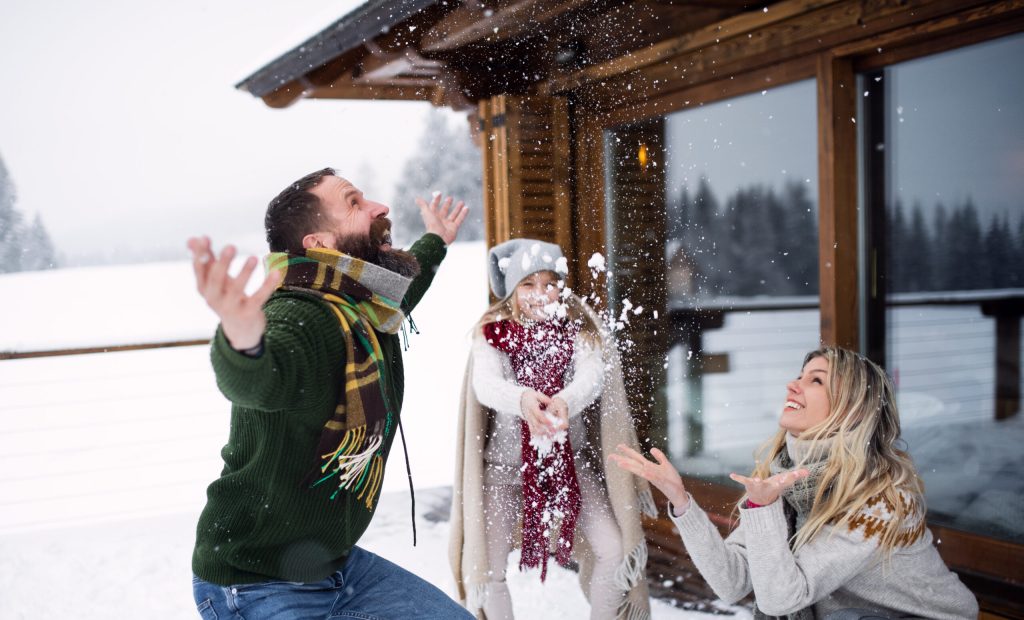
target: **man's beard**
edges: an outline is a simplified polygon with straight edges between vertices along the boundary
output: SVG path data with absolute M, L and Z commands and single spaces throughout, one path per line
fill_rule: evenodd
M 361 260 L 372 263 L 408 278 L 416 277 L 420 271 L 420 266 L 415 256 L 407 251 L 391 248 L 391 221 L 384 217 L 374 219 L 371 223 L 369 234 L 365 235 L 359 235 L 337 236 L 335 242 L 335 250 Z

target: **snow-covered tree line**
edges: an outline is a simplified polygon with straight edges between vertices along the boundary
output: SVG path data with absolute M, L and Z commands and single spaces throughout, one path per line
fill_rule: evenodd
M 16 193 L 14 184 L 6 167 L 0 158 L 0 273 L 49 269 L 56 267 L 56 253 L 49 235 L 38 213 L 30 223 L 16 207 Z
M 392 201 L 390 217 L 394 223 L 394 235 L 396 243 L 406 245 L 423 234 L 424 228 L 415 200 L 417 196 L 429 200 L 434 190 L 465 201 L 471 210 L 459 233 L 458 241 L 482 240 L 484 236 L 482 197 L 482 163 L 479 149 L 470 136 L 469 128 L 464 123 L 450 123 L 444 113 L 435 109 L 428 114 L 426 124 L 415 153 L 405 164 Z

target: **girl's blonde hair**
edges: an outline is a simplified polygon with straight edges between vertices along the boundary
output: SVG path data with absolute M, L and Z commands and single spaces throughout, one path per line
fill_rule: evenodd
M 602 341 L 602 330 L 593 317 L 593 311 L 586 307 L 584 302 L 573 293 L 561 300 L 566 309 L 566 320 L 576 324 L 580 326 L 580 335 L 586 343 L 594 347 L 598 347 Z M 473 329 L 473 334 L 479 334 L 484 326 L 489 323 L 501 320 L 512 320 L 518 322 L 523 322 L 522 316 L 516 300 L 515 289 L 512 289 L 506 298 L 498 301 L 490 306 L 484 313 Z M 557 272 L 553 272 L 561 282 L 561 277 Z
M 819 441 L 830 439 L 832 443 L 822 475 L 816 489 L 811 513 L 794 537 L 794 550 L 810 541 L 828 524 L 844 524 L 851 528 L 860 511 L 868 505 L 882 501 L 891 515 L 880 532 L 881 548 L 891 552 L 896 547 L 913 541 L 924 522 L 924 488 L 908 453 L 897 446 L 901 433 L 894 388 L 885 371 L 876 364 L 856 353 L 839 347 L 823 347 L 806 355 L 803 365 L 820 356 L 828 362 L 827 392 L 830 404 L 829 415 L 824 421 L 800 434 L 802 440 Z M 770 464 L 786 446 L 786 429 L 781 430 L 759 450 L 764 458 L 758 460 L 753 475 L 763 479 L 771 476 Z

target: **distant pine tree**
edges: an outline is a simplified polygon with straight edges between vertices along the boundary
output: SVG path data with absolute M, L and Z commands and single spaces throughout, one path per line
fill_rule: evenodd
M 0 157 L 0 273 L 16 272 L 21 270 L 20 236 L 23 227 L 21 214 L 15 209 L 16 193 L 14 185 L 4 163 Z
M 985 271 L 991 288 L 1008 288 L 1012 286 L 1014 266 L 1016 257 L 1008 217 L 993 216 L 988 230 L 985 236 L 983 257 L 985 261 Z
M 394 223 L 394 235 L 396 243 L 406 245 L 417 238 L 425 231 L 415 199 L 421 197 L 429 202 L 433 191 L 439 191 L 458 200 L 464 200 L 471 210 L 457 236 L 461 242 L 484 239 L 482 187 L 482 160 L 480 152 L 465 126 L 451 126 L 442 112 L 431 109 L 415 153 L 405 164 L 391 204 L 391 218 Z
M 907 291 L 926 291 L 933 290 L 932 275 L 932 262 L 934 255 L 933 243 L 927 227 L 920 203 L 915 203 L 911 212 L 911 219 L 907 235 L 907 251 L 904 255 L 906 262 Z
M 889 242 L 889 279 L 888 284 L 890 292 L 905 292 L 909 290 L 908 279 L 909 274 L 908 263 L 913 250 L 909 247 L 907 230 L 902 203 L 897 199 L 888 213 L 887 229 Z
M 52 269 L 57 266 L 56 253 L 51 239 L 43 223 L 40 215 L 36 214 L 31 226 L 26 228 L 23 238 L 22 271 L 30 271 Z
M 818 228 L 815 205 L 808 193 L 806 184 L 794 181 L 785 184 L 780 200 L 782 210 L 779 216 L 781 232 L 778 237 L 777 259 L 787 279 L 786 293 L 793 295 L 817 295 L 819 289 L 818 266 Z
M 969 198 L 962 206 L 954 211 L 950 218 L 947 233 L 947 243 L 943 250 L 946 256 L 945 290 L 970 290 L 991 288 L 991 280 L 985 268 L 985 264 L 982 229 L 977 209 Z
M 1016 250 L 1015 255 L 1015 265 L 1013 283 L 1013 287 L 1024 287 L 1024 210 L 1023 208 L 1019 221 L 1016 236 L 1016 241 L 1014 245 Z
M 682 225 L 684 245 L 689 256 L 697 266 L 696 288 L 698 296 L 711 297 L 729 294 L 728 288 L 723 289 L 723 284 L 732 276 L 731 265 L 723 250 L 726 246 L 725 240 L 720 238 L 724 229 L 723 215 L 720 211 L 718 201 L 705 176 L 702 175 L 692 200 L 687 204 Z
M 696 265 L 695 282 L 697 295 L 703 297 L 769 295 L 809 295 L 818 293 L 818 253 L 816 211 L 804 185 L 797 182 L 786 184 L 778 194 L 770 186 L 755 184 L 740 188 L 728 198 L 722 210 L 706 178 L 702 175 L 692 198 L 687 187 L 683 188 L 674 204 L 668 206 L 669 239 L 674 252 L 683 254 Z
M 56 254 L 51 240 L 38 213 L 30 226 L 25 224 L 23 215 L 15 208 L 16 192 L 14 184 L 6 167 L 0 157 L 0 273 L 7 273 L 31 270 L 48 269 L 56 266 Z
M 745 296 L 786 294 L 783 285 L 784 279 L 774 262 L 779 242 L 773 221 L 778 215 L 777 202 L 771 189 L 762 185 L 752 185 L 738 191 L 729 198 L 725 211 L 726 217 L 727 233 L 719 238 L 728 240 L 728 245 L 725 252 L 732 276 L 721 281 L 721 289 L 728 294 Z
M 683 186 L 675 200 L 670 199 L 666 207 L 667 212 L 666 215 L 667 235 L 668 239 L 683 240 L 687 229 L 687 214 L 692 207 L 687 187 Z

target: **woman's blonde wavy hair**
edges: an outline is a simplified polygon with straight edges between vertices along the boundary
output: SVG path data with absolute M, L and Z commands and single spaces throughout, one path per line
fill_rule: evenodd
M 582 300 L 573 293 L 560 300 L 566 307 L 566 319 L 580 326 L 580 335 L 586 343 L 594 347 L 598 347 L 602 341 L 602 331 L 598 323 L 594 320 L 592 311 L 587 308 Z M 506 298 L 498 301 L 490 306 L 484 313 L 473 329 L 473 334 L 479 334 L 485 324 L 507 319 L 522 323 L 524 321 L 516 300 L 515 289 L 512 289 Z M 553 272 L 562 283 L 561 277 L 557 272 Z
M 820 356 L 828 362 L 827 392 L 830 405 L 829 415 L 824 421 L 800 434 L 800 439 L 812 441 L 834 440 L 816 491 L 811 513 L 792 539 L 794 550 L 809 542 L 828 524 L 852 525 L 851 520 L 870 502 L 883 501 L 892 515 L 880 532 L 882 549 L 889 552 L 907 541 L 908 532 L 916 530 L 924 520 L 924 488 L 908 453 L 899 447 L 901 432 L 893 385 L 883 369 L 859 354 L 839 347 L 824 347 L 806 354 L 803 365 Z M 770 464 L 786 445 L 786 429 L 781 430 L 759 450 L 761 457 L 752 475 L 762 478 L 770 477 Z

